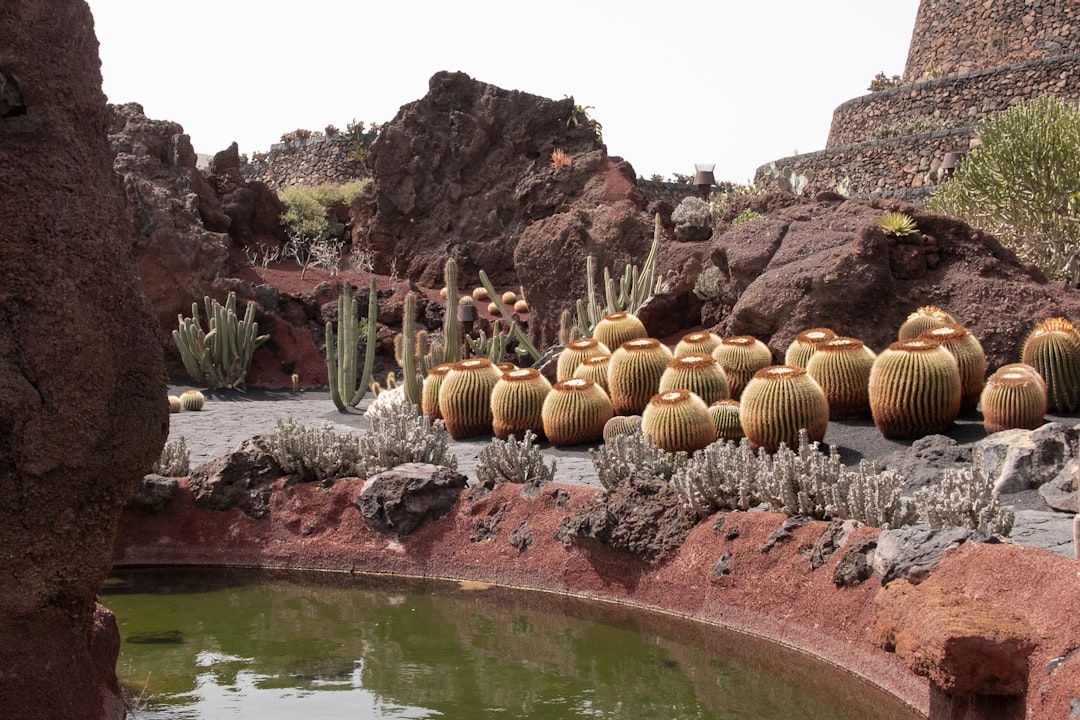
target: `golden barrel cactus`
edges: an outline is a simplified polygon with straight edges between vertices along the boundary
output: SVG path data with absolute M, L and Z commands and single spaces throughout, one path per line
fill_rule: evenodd
M 183 406 L 179 396 L 169 395 L 168 398 L 170 413 L 177 413 L 183 411 Z
M 858 339 L 845 337 L 836 337 L 819 344 L 807 363 L 806 370 L 821 385 L 829 404 L 830 420 L 866 418 L 871 416 L 869 400 L 869 377 L 876 355 Z
M 961 377 L 961 413 L 968 413 L 976 410 L 985 381 L 987 368 L 986 356 L 979 340 L 962 326 L 956 323 L 948 323 L 925 331 L 921 336 L 937 341 L 956 357 Z
M 205 403 L 205 396 L 198 390 L 190 389 L 184 391 L 179 397 L 183 410 L 188 411 L 201 411 Z
M 720 344 L 721 338 L 714 333 L 707 331 L 697 331 L 686 335 L 678 342 L 673 351 L 674 358 L 678 358 L 690 354 L 711 354 L 716 347 Z
M 740 418 L 745 435 L 754 449 L 764 448 L 768 453 L 774 453 L 782 443 L 793 450 L 798 448 L 800 430 L 805 430 L 810 441 L 823 441 L 829 421 L 829 406 L 822 387 L 801 366 L 773 365 L 758 371 L 744 389 L 740 403 Z
M 585 359 L 574 369 L 573 377 L 589 379 L 602 387 L 607 393 L 608 389 L 608 378 L 610 355 L 596 355 Z
M 1070 321 L 1064 318 L 1048 318 L 1039 323 L 1026 339 L 1021 354 L 1021 362 L 1035 368 L 1045 381 L 1049 411 L 1070 413 L 1080 408 L 1080 334 Z
M 716 430 L 707 405 L 700 397 L 685 388 L 655 394 L 642 412 L 641 429 L 644 436 L 650 439 L 655 446 L 668 452 L 694 452 L 707 446 L 716 440 Z
M 613 437 L 631 435 L 641 432 L 641 415 L 615 415 L 605 423 L 602 435 L 604 443 L 610 442 Z
M 730 394 L 726 376 L 722 368 L 710 354 L 700 354 L 696 353 L 674 358 L 661 376 L 657 392 L 664 392 L 681 388 L 689 390 L 699 396 L 707 406 L 716 401 L 729 398 Z
M 444 363 L 432 367 L 423 381 L 421 392 L 421 410 L 432 421 L 443 418 L 439 407 L 439 389 L 445 377 L 450 370 L 452 363 Z
M 592 337 L 599 341 L 612 350 L 631 340 L 648 337 L 648 333 L 642 322 L 634 315 L 628 312 L 617 312 L 605 316 L 597 323 L 593 331 Z
M 956 323 L 955 319 L 949 313 L 934 305 L 923 306 L 912 312 L 900 327 L 898 333 L 898 340 L 905 340 L 914 339 L 927 330 L 950 323 Z
M 495 436 L 505 441 L 512 434 L 518 439 L 524 439 L 526 429 L 541 437 L 543 432 L 543 423 L 541 413 L 544 400 L 551 388 L 549 381 L 534 368 L 523 368 L 505 372 L 492 389 L 491 394 L 492 429 Z
M 730 399 L 716 401 L 708 407 L 714 426 L 717 440 L 738 442 L 745 436 L 742 428 L 739 409 L 739 401 Z
M 607 346 L 594 338 L 582 338 L 568 342 L 559 354 L 556 367 L 556 381 L 560 382 L 572 378 L 576 367 L 586 358 L 602 355 L 608 355 L 612 354 Z
M 673 358 L 670 350 L 658 340 L 654 338 L 641 338 L 626 342 L 613 352 L 608 367 L 608 388 L 615 414 L 621 415 L 640 414 L 648 403 L 652 396 L 657 393 L 661 376 Z
M 555 445 L 575 445 L 602 440 L 605 425 L 614 415 L 610 399 L 601 387 L 586 379 L 573 378 L 555 384 L 545 398 L 542 409 L 543 428 L 548 441 Z
M 961 397 L 961 381 L 959 367 L 954 356 L 936 341 L 923 337 L 893 343 L 877 357 L 871 370 L 869 382 L 869 399 L 873 420 L 884 437 L 902 439 L 947 432 L 951 429 L 960 409 Z
M 799 333 L 786 350 L 784 363 L 805 368 L 811 356 L 819 344 L 837 337 L 836 333 L 827 327 L 809 329 Z
M 453 364 L 441 383 L 438 393 L 438 404 L 448 433 L 456 440 L 492 433 L 492 416 L 490 402 L 491 391 L 502 375 L 496 366 L 485 358 L 471 358 Z
M 1044 424 L 1048 404 L 1045 383 L 1042 377 L 1032 366 L 1020 363 L 1004 365 L 988 378 L 982 392 L 980 401 L 986 433 L 993 433 L 1015 428 L 1033 430 Z
M 730 395 L 731 399 L 739 399 L 743 388 L 757 372 L 773 363 L 772 352 L 763 342 L 749 335 L 727 337 L 721 340 L 721 344 L 714 349 L 712 355 L 723 369 L 728 381 Z

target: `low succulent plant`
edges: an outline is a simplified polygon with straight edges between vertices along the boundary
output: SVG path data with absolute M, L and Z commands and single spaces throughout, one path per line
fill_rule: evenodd
M 869 400 L 869 377 L 876 355 L 859 340 L 846 337 L 835 337 L 818 345 L 815 353 L 810 357 L 806 368 L 808 373 L 817 381 L 824 391 L 829 404 L 830 420 L 867 418 L 871 416 Z
M 641 432 L 657 447 L 671 453 L 682 451 L 692 453 L 707 446 L 716 440 L 716 431 L 706 403 L 697 395 L 686 389 L 677 389 L 655 394 L 642 413 Z
M 744 335 L 724 338 L 711 354 L 723 369 L 728 380 L 730 396 L 734 399 L 739 399 L 743 389 L 755 373 L 773 363 L 772 352 L 764 343 L 752 336 Z
M 879 218 L 876 225 L 888 235 L 899 237 L 911 235 L 918 232 L 918 228 L 916 223 L 913 218 L 906 214 L 901 212 L 887 212 Z
M 775 453 L 782 443 L 789 448 L 798 448 L 800 431 L 805 431 L 810 442 L 818 442 L 823 440 L 829 421 L 829 406 L 822 387 L 802 367 L 783 365 L 773 365 L 758 371 L 744 389 L 740 403 L 740 417 L 743 430 L 753 449 L 763 449 L 769 453 Z
M 658 340 L 654 338 L 640 338 L 626 342 L 613 352 L 609 364 L 608 388 L 615 414 L 623 415 L 640 414 L 653 396 L 658 391 L 660 379 L 668 365 L 673 358 L 670 350 Z
M 811 356 L 819 344 L 837 337 L 836 333 L 831 329 L 822 327 L 809 329 L 799 333 L 786 350 L 784 364 L 797 366 L 805 368 Z
M 958 364 L 954 356 L 937 342 L 926 338 L 918 338 L 893 343 L 877 357 L 871 370 L 869 381 L 869 396 L 871 411 L 875 424 L 884 437 L 892 439 L 915 438 L 930 434 L 945 433 L 951 429 L 960 410 L 961 396 L 961 378 Z
M 993 433 L 1015 428 L 1033 430 L 1044 424 L 1047 407 L 1046 385 L 1040 374 L 1031 366 L 1020 363 L 1004 365 L 989 377 L 982 391 L 980 401 L 986 433 Z
M 710 354 L 689 354 L 672 360 L 661 376 L 658 387 L 659 393 L 684 388 L 698 395 L 707 406 L 715 401 L 730 398 L 728 382 L 723 369 Z
M 1045 381 L 1048 401 L 1048 411 L 1072 413 L 1080 407 L 1080 334 L 1071 322 L 1064 318 L 1048 318 L 1039 323 L 1026 339 L 1021 354 L 1021 362 L 1035 368 Z
M 547 438 L 553 445 L 577 445 L 602 440 L 605 425 L 614 415 L 611 400 L 601 387 L 586 379 L 573 378 L 555 384 L 545 398 L 542 409 L 543 428 Z
M 505 372 L 492 389 L 490 398 L 492 417 L 492 429 L 497 438 L 504 440 L 510 436 L 525 437 L 525 433 L 530 431 L 539 436 L 543 433 L 542 409 L 544 401 L 552 386 L 546 378 L 533 368 L 524 368 Z

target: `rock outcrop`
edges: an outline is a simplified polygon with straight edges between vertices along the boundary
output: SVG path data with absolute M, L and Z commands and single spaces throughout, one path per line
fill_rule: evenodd
M 111 565 L 111 551 L 121 510 L 138 482 L 158 457 L 168 432 L 168 410 L 160 348 L 154 334 L 154 321 L 131 260 L 132 239 L 105 134 L 111 122 L 104 98 L 91 12 L 85 3 L 62 0 L 11 0 L 0 11 L 0 35 L 6 39 L 0 70 L 8 110 L 0 114 L 0 282 L 4 308 L 0 325 L 0 550 L 6 580 L 0 584 L 0 707 L 5 717 L 27 720 L 123 718 L 125 712 L 115 672 L 119 637 L 113 616 L 94 601 Z

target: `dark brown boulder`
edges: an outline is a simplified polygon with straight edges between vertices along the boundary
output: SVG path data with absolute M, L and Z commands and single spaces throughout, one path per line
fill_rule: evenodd
M 110 121 L 103 92 L 92 17 L 86 3 L 67 0 L 9 0 L 0 10 L 0 37 L 5 38 L 0 85 L 18 87 L 18 110 L 0 116 L 0 283 L 4 295 L 0 337 L 0 544 L 5 580 L 0 586 L 0 701 L 4 717 L 32 720 L 122 718 L 125 714 L 115 673 L 119 639 L 112 615 L 95 604 L 96 593 L 107 576 L 120 512 L 138 482 L 158 457 L 167 434 L 168 410 L 160 350 L 153 333 L 153 320 L 130 257 L 132 239 L 106 136 Z

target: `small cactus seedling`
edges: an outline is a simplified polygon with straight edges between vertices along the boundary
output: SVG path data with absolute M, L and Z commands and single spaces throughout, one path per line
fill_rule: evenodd
M 610 442 L 613 437 L 620 436 L 633 435 L 641 432 L 641 427 L 642 417 L 639 415 L 617 415 L 606 421 L 603 431 L 603 439 L 605 443 Z
M 709 406 L 709 412 L 715 428 L 717 440 L 738 442 L 744 437 L 739 410 L 739 401 L 730 399 L 718 401 Z
M 183 404 L 178 396 L 169 395 L 168 398 L 170 413 L 177 413 L 183 411 Z

